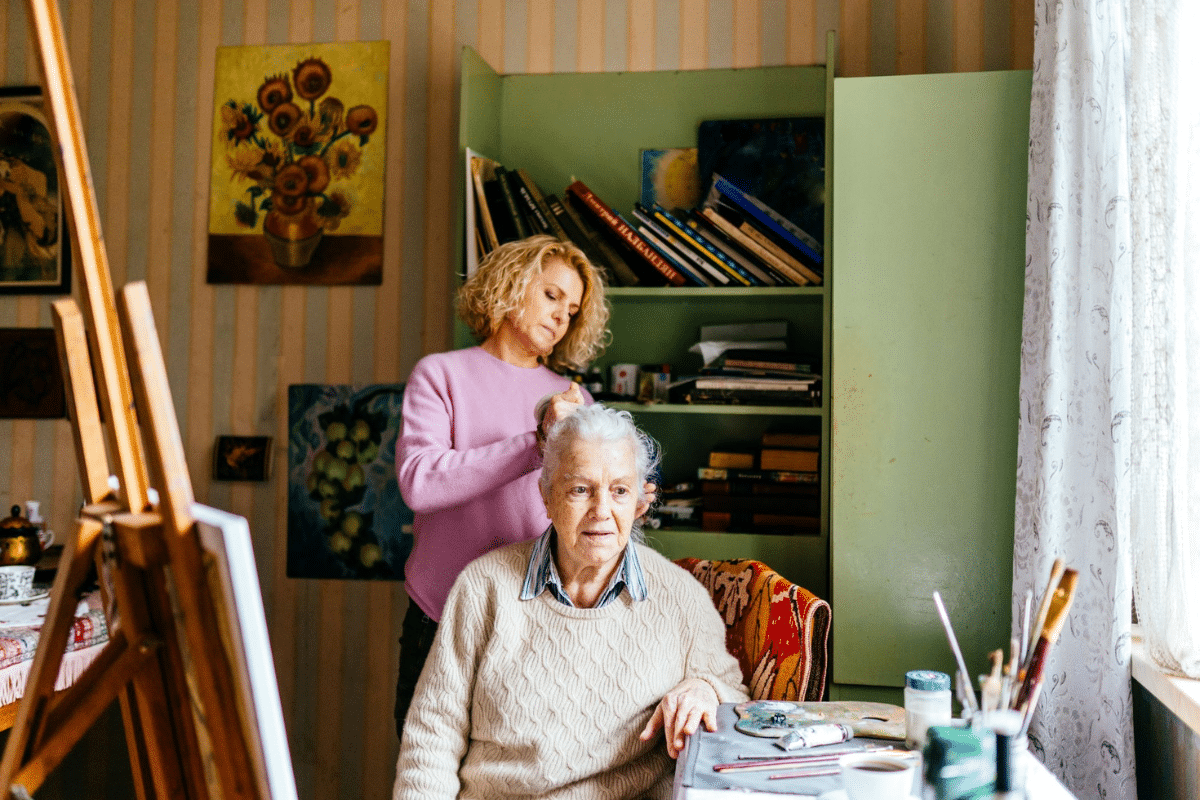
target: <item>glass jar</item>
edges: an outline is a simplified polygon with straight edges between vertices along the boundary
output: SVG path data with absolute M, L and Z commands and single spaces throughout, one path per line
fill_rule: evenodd
M 907 671 L 904 695 L 906 730 L 906 743 L 909 748 L 919 750 L 925 746 L 927 728 L 936 725 L 948 725 L 951 721 L 951 679 L 946 673 L 926 670 Z

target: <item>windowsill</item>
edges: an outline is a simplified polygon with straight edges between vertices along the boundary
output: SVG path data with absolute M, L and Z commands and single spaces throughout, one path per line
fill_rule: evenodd
M 1132 632 L 1132 678 L 1137 681 L 1194 732 L 1200 736 L 1200 680 L 1179 677 L 1165 673 L 1146 655 L 1139 627 L 1134 624 Z

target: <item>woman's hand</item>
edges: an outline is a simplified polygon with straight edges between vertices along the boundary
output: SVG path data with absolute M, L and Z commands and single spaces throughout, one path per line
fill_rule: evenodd
M 568 389 L 552 396 L 544 412 L 537 429 L 538 448 L 540 453 L 544 445 L 546 432 L 557 423 L 568 417 L 585 404 L 581 389 L 577 383 L 572 382 Z
M 698 678 L 690 678 L 684 680 L 665 695 L 656 708 L 653 715 L 641 733 L 639 738 L 644 741 L 651 739 L 659 729 L 663 730 L 670 758 L 677 758 L 686 743 L 686 738 L 697 731 L 702 720 L 709 731 L 716 730 L 716 713 L 718 705 L 718 698 L 710 683 Z

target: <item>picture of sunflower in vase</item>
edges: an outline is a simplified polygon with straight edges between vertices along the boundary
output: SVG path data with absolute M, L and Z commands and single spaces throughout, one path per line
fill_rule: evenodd
M 387 88 L 365 81 L 361 62 L 335 50 L 352 46 L 383 45 L 382 77 L 386 78 L 386 43 L 360 43 L 356 45 L 319 45 L 220 49 L 226 51 L 253 51 L 228 60 L 233 75 L 253 69 L 253 54 L 276 56 L 258 59 L 261 69 L 253 87 L 244 81 L 235 90 L 219 93 L 213 157 L 214 181 L 210 212 L 209 282 L 301 283 L 378 283 L 382 246 L 382 104 Z M 364 264 L 375 269 L 351 274 L 347 270 Z M 268 253 L 273 270 L 260 264 Z M 294 56 L 281 70 L 283 56 Z M 214 270 L 224 273 L 214 281 Z

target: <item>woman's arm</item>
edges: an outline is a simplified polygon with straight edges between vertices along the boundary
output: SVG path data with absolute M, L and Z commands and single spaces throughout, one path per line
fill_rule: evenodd
M 453 448 L 452 425 L 455 414 L 474 413 L 470 408 L 455 408 L 450 396 L 447 378 L 424 362 L 414 370 L 405 389 L 402 430 L 397 442 L 396 461 L 397 475 L 402 497 L 412 510 L 419 513 L 428 513 L 463 504 L 500 487 L 538 468 L 541 462 L 537 452 L 533 408 L 529 408 L 529 426 L 507 438 L 482 447 L 459 449 Z M 496 403 L 504 403 L 506 398 L 500 395 L 490 399 Z
M 455 798 L 461 789 L 458 768 L 469 746 L 471 693 L 479 654 L 487 634 L 479 597 L 462 590 L 462 581 L 457 581 L 449 596 L 430 654 L 419 679 L 405 723 L 392 800 L 430 800 Z

